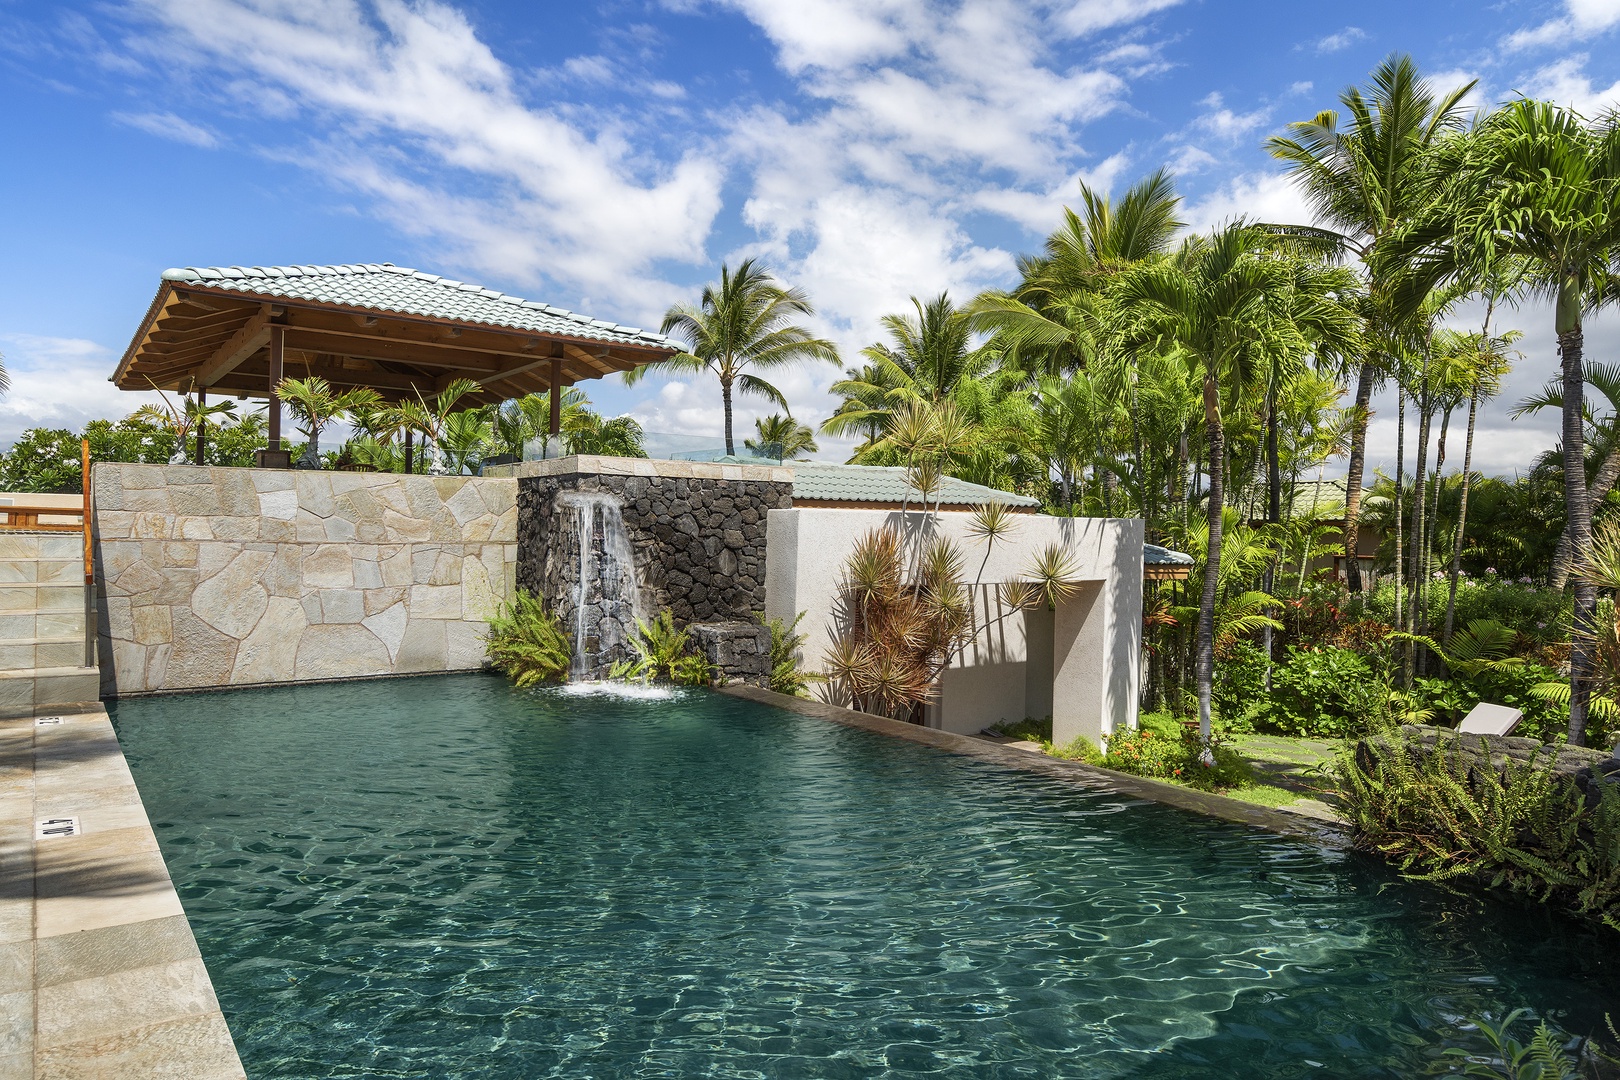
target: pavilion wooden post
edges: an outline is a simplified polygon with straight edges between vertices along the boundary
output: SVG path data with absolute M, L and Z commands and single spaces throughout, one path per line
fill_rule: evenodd
M 200 466 L 204 465 L 205 436 L 206 428 L 205 412 L 203 408 L 206 404 L 206 388 L 198 387 L 198 412 L 195 451 L 195 465 Z
M 562 359 L 552 359 L 550 366 L 550 390 L 547 456 L 550 457 L 550 439 L 560 435 L 562 381 Z
M 269 354 L 268 444 L 271 451 L 282 451 L 281 432 L 281 402 L 275 389 L 283 379 L 285 326 L 273 324 L 269 327 Z
M 413 472 L 413 431 L 407 427 L 404 432 L 404 472 L 408 474 Z

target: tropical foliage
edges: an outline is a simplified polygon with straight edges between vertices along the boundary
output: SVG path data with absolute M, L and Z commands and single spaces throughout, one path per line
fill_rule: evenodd
M 556 616 L 546 609 L 542 601 L 530 592 L 518 590 L 489 623 L 487 650 L 492 666 L 504 673 L 520 688 L 528 688 L 544 682 L 565 682 L 570 669 L 572 647 L 569 638 Z

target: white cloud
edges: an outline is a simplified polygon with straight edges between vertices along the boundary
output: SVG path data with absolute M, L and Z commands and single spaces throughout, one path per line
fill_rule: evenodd
M 1550 100 L 1570 107 L 1588 116 L 1594 116 L 1609 108 L 1620 105 L 1620 80 L 1605 88 L 1595 87 L 1584 71 L 1588 58 L 1584 53 L 1559 60 L 1540 69 L 1530 76 L 1525 90 L 1529 95 Z
M 186 120 L 170 112 L 137 113 L 115 112 L 110 117 L 118 123 L 141 130 L 161 138 L 205 148 L 215 147 L 219 141 L 216 135 L 208 129 Z
M 305 141 L 260 152 L 317 169 L 322 180 L 362 196 L 362 208 L 417 238 L 444 264 L 547 291 L 546 298 L 623 321 L 653 324 L 666 305 L 694 291 L 671 283 L 672 266 L 705 266 L 723 189 L 743 191 L 742 222 L 751 231 L 726 258 L 762 253 L 785 279 L 807 288 L 821 308 L 818 325 L 851 353 L 877 336 L 879 315 L 946 288 L 963 300 L 983 286 L 1008 284 L 1014 272 L 1012 253 L 971 239 L 963 216 L 992 211 L 1042 234 L 1055 226 L 1062 201 L 1074 198 L 1077 174 L 1106 189 L 1128 161 L 1122 153 L 1090 165 L 1078 134 L 1087 123 L 1122 108 L 1132 79 L 1163 67 L 1156 48 L 1125 37 L 1079 63 L 1063 44 L 1173 8 L 1180 0 L 1088 0 L 1030 5 L 1010 0 L 964 0 L 945 6 L 921 0 L 717 0 L 760 26 L 792 88 L 781 102 L 753 97 L 683 128 L 659 123 L 685 91 L 674 82 L 637 85 L 643 109 L 622 114 L 569 92 L 573 85 L 623 88 L 624 67 L 587 54 L 521 76 L 501 61 L 461 12 L 442 0 L 130 0 L 150 25 L 136 52 L 154 70 L 178 70 L 228 90 L 232 106 L 310 133 Z M 836 372 L 787 377 L 796 411 L 818 416 Z M 1210 130 L 1234 138 L 1264 119 L 1234 113 L 1209 119 Z M 653 68 L 657 35 L 627 32 L 621 47 Z M 699 423 L 696 399 L 657 406 L 673 423 Z
M 1127 152 L 1121 151 L 1110 156 L 1092 168 L 1079 171 L 1059 184 L 1043 192 L 1001 187 L 983 189 L 969 197 L 968 202 L 1018 223 L 1032 233 L 1044 236 L 1057 227 L 1064 205 L 1077 205 L 1080 183 L 1098 192 L 1110 193 L 1133 160 Z
M 1369 35 L 1359 27 L 1348 26 L 1315 42 L 1313 48 L 1320 55 L 1329 54 L 1343 50 L 1368 39 Z
M 91 419 L 123 417 L 144 403 L 161 400 L 157 394 L 122 392 L 107 381 L 116 361 L 110 349 L 88 340 L 21 334 L 0 335 L 0 348 L 11 383 L 10 391 L 0 401 L 0 445 L 9 447 L 25 429 L 36 427 L 65 428 L 77 432 Z
M 1140 20 L 1150 15 L 1177 6 L 1182 0 L 1080 0 L 1061 16 L 1059 22 L 1071 33 L 1080 36 Z
M 241 107 L 256 107 L 255 85 L 269 84 L 302 116 L 324 121 L 331 144 L 319 155 L 322 171 L 334 172 L 373 196 L 392 220 L 414 222 L 414 232 L 440 241 L 463 266 L 532 283 L 548 279 L 618 301 L 636 303 L 642 319 L 647 270 L 658 260 L 702 261 L 704 239 L 720 204 L 720 169 L 696 147 L 666 166 L 637 157 L 615 129 L 589 133 L 550 110 L 526 106 L 510 72 L 477 37 L 463 14 L 441 3 L 382 0 L 372 10 L 353 0 L 316 4 L 285 0 L 249 4 L 227 0 L 138 0 L 157 29 L 145 50 L 174 63 L 231 70 L 246 78 Z M 494 189 L 485 199 L 452 196 L 469 174 Z M 468 231 L 502 240 L 491 246 L 467 243 Z
M 1282 173 L 1251 173 L 1237 176 L 1206 197 L 1187 206 L 1184 215 L 1192 231 L 1207 231 L 1240 217 L 1249 221 L 1279 224 L 1305 224 L 1313 221 L 1310 209 L 1296 186 Z
M 1588 37 L 1604 32 L 1620 24 L 1620 0 L 1564 0 L 1565 16 L 1549 20 L 1537 26 L 1520 30 L 1504 38 L 1503 45 L 1509 49 L 1524 49 L 1565 44 L 1578 35 Z
M 1238 113 L 1224 106 L 1220 93 L 1212 93 L 1200 102 L 1209 109 L 1194 120 L 1193 126 L 1218 138 L 1235 141 L 1262 127 L 1271 119 L 1271 108 L 1264 107 L 1245 113 Z

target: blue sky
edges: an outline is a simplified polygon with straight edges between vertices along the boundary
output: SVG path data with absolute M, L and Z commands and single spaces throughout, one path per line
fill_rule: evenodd
M 37 422 L 69 427 L 137 404 L 104 383 L 168 266 L 386 261 L 437 271 L 626 323 L 654 326 L 670 302 L 693 298 L 722 262 L 758 254 L 818 304 L 817 326 L 854 357 L 884 314 L 946 289 L 959 298 L 1013 280 L 1015 255 L 1036 248 L 1081 180 L 1117 191 L 1158 164 L 1172 165 L 1196 227 L 1241 214 L 1268 220 L 1308 220 L 1300 200 L 1260 148 L 1267 134 L 1325 108 L 1391 51 L 1409 51 L 1439 85 L 1478 79 L 1481 105 L 1529 92 L 1595 112 L 1620 101 L 1620 0 L 1512 0 L 1489 6 L 1433 0 L 1342 5 L 1200 0 L 961 0 L 627 0 L 553 5 L 486 1 L 144 0 L 47 4 L 0 0 L 0 128 L 9 154 L 0 176 L 0 341 L 14 389 L 0 405 L 0 444 Z M 718 393 L 711 383 L 653 380 L 631 388 L 604 382 L 587 388 L 605 411 L 634 413 L 651 431 L 719 433 Z M 1552 442 L 1552 424 L 1509 420 L 1502 406 L 1486 417 L 1480 464 L 1509 473 Z M 1532 307 L 1507 316 L 1528 333 L 1506 402 L 1535 388 L 1554 368 L 1549 316 Z M 778 379 L 800 418 L 816 422 L 830 410 L 831 366 Z M 1588 327 L 1589 354 L 1612 359 L 1620 340 L 1611 314 Z M 1387 401 L 1373 427 L 1375 461 L 1393 461 L 1393 408 Z M 744 419 L 770 409 L 744 400 Z

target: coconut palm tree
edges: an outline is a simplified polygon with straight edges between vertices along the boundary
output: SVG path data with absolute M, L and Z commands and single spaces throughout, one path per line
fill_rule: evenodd
M 369 388 L 353 388 L 338 394 L 327 381 L 317 375 L 305 379 L 285 378 L 274 387 L 277 396 L 293 415 L 296 426 L 308 439 L 299 463 L 302 468 L 320 468 L 319 441 L 322 431 L 331 424 L 354 412 L 368 413 L 380 407 L 383 400 L 377 392 Z
M 1140 264 L 1119 277 L 1112 292 L 1126 325 L 1127 340 L 1177 351 L 1201 381 L 1209 462 L 1206 507 L 1208 568 L 1204 574 L 1195 643 L 1195 673 L 1205 764 L 1214 763 L 1210 743 L 1216 607 L 1223 524 L 1226 452 L 1223 403 L 1234 410 L 1253 394 L 1279 355 L 1302 365 L 1313 350 L 1342 353 L 1357 346 L 1356 315 L 1342 297 L 1355 289 L 1349 273 L 1316 264 L 1313 269 L 1299 265 L 1273 233 L 1237 221 L 1208 237 L 1189 240 L 1173 260 Z
M 1287 163 L 1289 174 L 1306 196 L 1326 237 L 1367 262 L 1379 239 L 1433 202 L 1442 179 L 1432 165 L 1432 151 L 1463 127 L 1465 112 L 1462 102 L 1474 81 L 1438 96 L 1420 74 L 1410 55 L 1390 56 L 1373 72 L 1367 92 L 1353 86 L 1339 96 L 1346 115 L 1326 109 L 1311 120 L 1289 124 L 1289 137 L 1274 137 L 1266 143 L 1271 154 Z M 1385 375 L 1383 359 L 1370 347 L 1358 368 L 1347 472 L 1344 540 L 1348 583 L 1354 592 L 1362 589 L 1356 547 L 1371 395 Z M 1380 337 L 1376 324 L 1386 309 L 1378 300 L 1388 287 L 1380 274 L 1372 273 L 1368 289 L 1374 301 L 1367 308 L 1369 346 Z
M 788 416 L 775 414 L 755 420 L 756 438 L 745 440 L 745 447 L 758 456 L 783 460 L 801 460 L 807 454 L 816 452 L 818 448 L 811 429 Z
M 882 436 L 892 424 L 896 410 L 915 404 L 935 404 L 952 398 L 966 382 L 984 376 L 997 358 L 991 350 L 973 345 L 968 311 L 956 307 L 945 292 L 926 304 L 912 296 L 915 314 L 889 314 L 881 320 L 891 341 L 874 343 L 861 351 L 870 364 L 847 373 L 831 390 L 845 398 L 843 405 L 822 424 L 822 431 L 836 436 L 857 430 L 874 433 L 852 459 L 869 463 L 891 451 Z
M 813 308 L 802 290 L 781 288 L 767 269 L 748 258 L 733 273 L 723 264 L 719 284 L 706 286 L 698 305 L 682 304 L 671 307 L 662 319 L 661 332 L 686 340 L 687 350 L 658 364 L 638 367 L 624 374 L 626 383 L 633 384 L 655 369 L 676 372 L 713 372 L 720 381 L 724 414 L 725 454 L 733 455 L 733 390 L 765 397 L 787 410 L 787 401 L 777 388 L 752 372 L 787 367 L 810 359 L 838 363 L 836 346 L 793 322 L 795 318 L 813 315 Z
M 1483 331 L 1466 335 L 1467 344 L 1472 346 L 1471 352 L 1466 352 L 1468 416 L 1464 457 L 1460 485 L 1458 514 L 1448 575 L 1448 597 L 1442 642 L 1449 643 L 1455 624 L 1455 609 L 1460 576 L 1460 562 L 1467 523 L 1468 503 L 1473 481 L 1472 456 L 1479 405 L 1496 397 L 1516 354 L 1511 348 L 1521 335 L 1517 330 L 1496 337 L 1489 334 L 1490 315 L 1487 314 Z
M 1562 441 L 1567 528 L 1575 562 L 1569 741 L 1577 746 L 1583 742 L 1593 655 L 1596 586 L 1579 569 L 1591 543 L 1591 506 L 1584 463 L 1584 316 L 1620 298 L 1620 116 L 1612 111 L 1596 123 L 1556 104 L 1520 99 L 1494 112 L 1440 164 L 1448 183 L 1443 199 L 1388 247 L 1387 264 L 1405 267 L 1417 288 L 1435 280 L 1476 277 L 1509 261 L 1523 266 L 1524 289 L 1552 302 L 1562 370 Z

